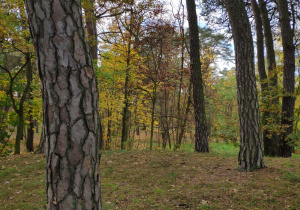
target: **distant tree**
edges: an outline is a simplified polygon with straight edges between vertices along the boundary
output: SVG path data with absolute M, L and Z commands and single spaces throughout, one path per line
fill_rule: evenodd
M 264 154 L 270 156 L 279 156 L 279 140 L 280 136 L 276 130 L 278 130 L 280 126 L 280 113 L 278 91 L 278 78 L 277 74 L 275 53 L 274 48 L 272 31 L 269 17 L 268 16 L 267 2 L 263 0 L 258 0 L 259 6 L 257 7 L 256 0 L 251 0 L 253 11 L 255 18 L 256 25 L 261 29 L 258 30 L 263 30 L 263 36 L 266 50 L 266 54 L 268 74 L 269 75 L 262 73 L 262 68 L 259 68 L 260 76 L 260 81 L 262 88 L 262 116 L 263 134 L 264 150 Z M 258 66 L 262 66 L 262 62 L 264 62 L 263 56 L 261 52 L 257 57 L 261 60 Z M 257 32 L 257 45 L 261 45 L 262 40 L 258 37 L 259 32 Z M 262 51 L 260 46 L 258 51 Z M 261 24 L 260 21 L 261 18 Z
M 22 2 L 12 0 L 12 1 L 0 3 L 1 10 L 0 11 L 0 16 L 2 20 L 2 23 L 0 27 L 1 47 L 0 67 L 1 71 L 8 75 L 9 80 L 9 84 L 6 92 L 10 97 L 12 108 L 17 115 L 18 120 L 14 154 L 20 154 L 21 148 L 21 142 L 24 138 L 25 119 L 26 115 L 25 113 L 26 101 L 31 86 L 33 73 L 31 64 L 33 48 L 31 42 L 29 42 L 30 36 L 26 20 L 26 14 Z
M 39 70 L 42 87 L 44 115 L 44 135 L 46 142 L 46 157 L 47 209 L 101 209 L 99 164 L 100 160 L 99 151 L 99 143 L 100 137 L 99 122 L 98 93 L 92 60 L 86 38 L 82 16 L 82 9 L 80 1 L 49 1 L 25 0 L 32 38 L 36 53 L 38 70 Z
M 85 20 L 87 31 L 87 36 L 88 44 L 90 49 L 90 53 L 92 58 L 95 63 L 94 65 L 97 65 L 98 53 L 97 27 L 96 22 L 96 18 L 94 12 L 95 8 L 94 7 L 95 1 L 93 0 L 84 0 L 83 3 L 83 8 L 85 12 Z M 101 150 L 102 148 L 103 150 L 103 143 L 104 145 L 103 139 L 103 135 L 101 121 L 99 118 L 100 140 L 99 144 Z
M 281 125 L 285 128 L 285 132 L 283 133 L 279 147 L 279 152 L 281 157 L 292 157 L 292 145 L 288 144 L 290 143 L 289 135 L 293 133 L 293 121 L 295 102 L 295 98 L 294 94 L 295 88 L 295 47 L 293 41 L 293 31 L 290 24 L 290 16 L 288 8 L 288 4 L 287 0 L 277 0 L 278 10 L 282 41 L 284 62 L 283 69 L 283 87 L 282 110 L 282 114 Z
M 199 36 L 197 18 L 195 0 L 186 0 L 188 17 L 189 29 L 190 44 L 191 78 L 193 86 L 194 107 L 195 123 L 195 152 L 209 152 L 208 139 L 207 126 L 205 110 L 205 105 L 204 96 L 202 75 L 201 70 L 200 53 Z
M 236 74 L 239 112 L 240 134 L 240 149 L 238 161 L 239 169 L 241 171 L 250 171 L 265 167 L 263 157 L 262 143 L 261 128 L 259 118 L 259 113 L 258 100 L 254 67 L 254 53 L 252 35 L 249 20 L 244 5 L 243 0 L 224 0 L 225 6 L 228 13 L 233 35 L 235 50 Z

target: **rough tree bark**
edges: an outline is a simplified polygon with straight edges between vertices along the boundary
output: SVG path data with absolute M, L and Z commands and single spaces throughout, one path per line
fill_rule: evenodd
M 47 209 L 101 209 L 99 164 L 100 160 L 99 149 L 99 141 L 100 137 L 99 122 L 98 94 L 95 75 L 83 24 L 81 2 L 80 0 L 68 1 L 54 0 L 50 1 L 42 0 L 25 0 L 33 43 L 35 48 L 43 95 L 44 133 L 46 140 L 46 161 Z
M 261 128 L 259 118 L 259 113 L 257 92 L 254 67 L 254 54 L 253 43 L 250 25 L 244 5 L 242 0 L 225 0 L 225 6 L 228 13 L 233 35 L 235 48 L 236 76 L 237 84 L 238 106 L 240 130 L 240 149 L 238 161 L 239 171 L 250 171 L 265 167 L 264 165 L 262 145 Z
M 195 0 L 186 0 L 188 17 L 189 29 L 190 44 L 191 78 L 193 86 L 194 105 L 195 123 L 195 152 L 209 152 L 208 139 L 207 126 L 205 110 L 205 106 L 203 86 L 200 57 L 200 53 L 199 36 L 197 18 Z
M 281 125 L 286 128 L 281 138 L 279 149 L 279 156 L 284 157 L 292 157 L 292 146 L 288 143 L 290 143 L 290 139 L 288 137 L 289 134 L 292 134 L 293 130 L 293 121 L 295 101 L 294 93 L 295 89 L 295 47 L 293 43 L 293 33 L 291 29 L 290 22 L 287 0 L 277 0 L 279 16 L 280 24 L 282 39 L 283 50 L 284 64 L 283 69 L 284 73 L 283 78 L 283 88 L 284 94 L 282 100 L 282 114 Z

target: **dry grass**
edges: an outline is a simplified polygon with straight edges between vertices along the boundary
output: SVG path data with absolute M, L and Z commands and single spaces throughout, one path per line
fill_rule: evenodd
M 103 209 L 227 209 L 300 209 L 300 170 L 299 157 L 286 159 L 280 158 L 265 158 L 265 162 L 268 167 L 264 169 L 249 173 L 237 172 L 237 158 L 230 155 L 223 155 L 215 149 L 211 154 L 199 154 L 191 152 L 151 151 L 111 151 L 103 152 L 101 160 L 102 188 Z M 44 159 L 42 155 L 26 154 L 19 156 L 10 156 L 5 159 L 0 160 L 0 197 L 1 209 L 41 209 L 45 208 Z

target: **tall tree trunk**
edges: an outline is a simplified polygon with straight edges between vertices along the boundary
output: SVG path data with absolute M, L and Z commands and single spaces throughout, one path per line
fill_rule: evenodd
M 152 100 L 152 104 L 151 119 L 150 137 L 150 150 L 152 150 L 153 146 L 153 135 L 154 129 L 155 113 L 155 109 L 157 97 L 157 89 L 156 82 L 153 87 L 153 90 L 152 95 L 153 93 Z
M 11 77 L 10 85 L 9 89 L 9 93 L 13 106 L 14 111 L 17 113 L 18 117 L 17 133 L 16 136 L 15 150 L 14 154 L 20 154 L 20 150 L 21 140 L 23 139 L 24 125 L 24 103 L 27 97 L 30 87 L 32 80 L 31 58 L 31 57 L 30 53 L 26 53 L 26 64 L 25 62 L 26 68 L 26 80 L 27 78 L 26 86 L 22 94 L 21 98 L 19 102 L 19 106 L 18 107 L 14 98 L 13 88 L 13 84 L 15 77 Z M 22 67 L 20 70 L 21 71 Z
M 100 160 L 99 149 L 100 132 L 99 123 L 98 93 L 92 59 L 86 39 L 82 16 L 81 1 L 66 1 L 26 0 L 26 7 L 34 46 L 36 51 L 37 63 L 41 79 L 43 98 L 44 128 L 46 144 L 46 159 L 47 209 L 101 209 L 99 164 Z
M 179 148 L 180 148 L 181 143 L 182 143 L 183 136 L 185 132 L 186 124 L 188 117 L 188 115 L 190 111 L 190 105 L 192 101 L 191 96 L 191 90 L 192 86 L 190 82 L 188 89 L 188 96 L 187 103 L 184 116 L 182 123 L 180 127 L 180 131 L 178 139 L 178 142 L 180 145 L 176 147 Z
M 268 11 L 266 7 L 266 2 L 263 0 L 258 0 L 259 2 L 259 7 L 261 12 L 261 16 L 263 27 L 265 44 L 266 48 L 266 53 L 268 68 L 268 76 L 270 80 L 270 87 L 274 88 L 274 94 L 276 94 L 278 80 L 277 76 L 276 67 L 276 60 L 274 48 L 273 37 L 270 23 L 270 19 L 268 17 Z M 276 100 L 278 101 L 278 96 Z
M 86 0 L 84 9 L 86 16 L 85 15 L 86 18 L 87 38 L 90 51 L 90 54 L 95 64 L 96 65 L 97 65 L 98 53 L 98 43 L 97 36 L 98 38 L 96 23 L 96 18 L 94 14 L 94 0 Z M 103 149 L 104 144 L 103 139 L 103 132 L 100 118 L 99 121 L 99 133 L 100 137 L 99 144 L 100 149 Z
M 286 128 L 281 138 L 281 141 L 279 146 L 280 156 L 283 157 L 292 157 L 292 147 L 290 144 L 290 140 L 288 135 L 293 133 L 293 121 L 295 101 L 294 93 L 295 89 L 295 47 L 293 43 L 293 33 L 291 29 L 290 22 L 287 0 L 277 0 L 279 16 L 280 24 L 282 39 L 283 50 L 284 64 L 283 69 L 284 73 L 283 78 L 283 88 L 284 94 L 282 100 L 282 114 L 281 125 Z
M 129 40 L 127 48 L 127 65 L 125 75 L 125 85 L 124 90 L 125 88 L 124 101 L 124 105 L 122 119 L 122 126 L 121 145 L 121 149 L 124 150 L 125 148 L 125 144 L 128 138 L 129 128 L 129 117 L 130 113 L 129 108 L 129 77 L 130 65 L 131 57 L 130 59 L 131 49 L 131 41 Z
M 263 0 L 259 0 L 259 5 L 264 33 L 264 38 L 266 49 L 266 53 L 268 68 L 268 76 L 269 86 L 267 94 L 262 96 L 267 98 L 267 95 L 271 98 L 271 101 L 267 100 L 264 102 L 268 105 L 265 107 L 271 111 L 265 113 L 263 116 L 263 125 L 266 125 L 265 119 L 269 118 L 273 118 L 273 124 L 278 125 L 280 124 L 280 118 L 277 111 L 279 107 L 278 86 L 278 82 L 276 67 L 276 61 L 274 48 L 272 32 L 269 18 L 268 17 L 268 12 L 266 6 L 266 2 Z M 264 154 L 270 156 L 279 156 L 278 149 L 280 137 L 276 132 L 265 130 L 263 133 L 264 149 Z M 276 108 L 270 109 L 270 104 Z M 271 135 L 271 138 L 268 136 Z
M 186 0 L 188 17 L 189 29 L 190 44 L 191 78 L 193 86 L 194 105 L 195 123 L 195 152 L 209 152 L 208 139 L 207 126 L 205 110 L 205 106 L 203 86 L 200 57 L 200 51 L 199 36 L 196 9 L 195 0 Z
M 27 151 L 32 152 L 34 151 L 33 145 L 34 135 L 34 120 L 33 120 L 31 107 L 30 106 L 28 114 L 29 116 L 28 122 L 29 120 L 29 127 L 27 129 L 27 134 L 26 147 Z M 28 79 L 30 84 L 32 83 L 33 72 L 32 69 L 31 61 L 30 59 L 27 65 L 27 70 L 28 74 L 30 74 Z M 31 92 L 32 91 L 32 87 L 30 87 L 28 93 L 28 99 L 33 100 L 33 96 Z
M 262 92 L 266 92 L 268 90 L 267 75 L 265 70 L 264 53 L 264 45 L 263 41 L 264 41 L 263 33 L 262 18 L 261 20 L 260 10 L 257 4 L 256 0 L 251 0 L 251 5 L 254 16 L 256 27 L 256 36 L 257 40 L 256 44 L 257 52 L 257 60 L 258 70 L 260 78 L 261 90 Z
M 182 137 L 181 134 L 182 129 L 183 121 L 180 110 L 181 95 L 183 79 L 184 63 L 185 40 L 184 27 L 183 28 L 184 22 L 184 6 L 183 8 L 183 12 L 182 25 L 180 26 L 181 38 L 181 61 L 180 76 L 180 80 L 178 93 L 177 112 L 177 121 L 176 138 L 175 149 L 180 149 Z M 181 135 L 181 139 L 180 137 Z
M 264 167 L 262 144 L 261 130 L 259 118 L 259 113 L 257 92 L 254 67 L 254 54 L 253 43 L 250 25 L 245 8 L 244 7 L 243 0 L 224 0 L 225 6 L 228 13 L 233 35 L 235 48 L 236 75 L 237 85 L 238 105 L 240 128 L 240 149 L 238 161 L 240 171 L 250 171 Z
M 31 113 L 33 112 L 30 109 L 29 111 L 29 120 L 28 118 L 29 123 L 29 127 L 27 129 L 27 135 L 26 148 L 28 152 L 33 152 L 34 150 L 33 146 L 34 134 L 34 121 Z M 30 97 L 32 98 L 31 95 Z

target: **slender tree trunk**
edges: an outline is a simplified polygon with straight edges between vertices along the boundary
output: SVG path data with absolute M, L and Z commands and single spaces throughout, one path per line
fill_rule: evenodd
M 107 128 L 107 135 L 106 150 L 112 149 L 111 148 L 111 126 L 112 122 L 110 118 L 111 118 L 111 111 L 112 111 L 110 107 L 108 105 L 107 114 L 108 119 Z
M 39 125 L 38 121 L 35 121 L 34 124 L 36 133 L 39 133 Z
M 45 142 L 44 129 L 44 125 L 42 129 L 41 128 L 42 132 L 41 133 L 39 145 L 36 151 L 34 152 L 37 154 L 45 154 Z
M 129 133 L 129 128 L 130 122 L 129 124 L 130 115 L 129 104 L 130 106 L 129 99 L 129 87 L 130 75 L 131 55 L 131 44 L 132 46 L 131 37 L 133 36 L 132 31 L 133 25 L 132 27 L 133 19 L 133 11 L 131 8 L 130 22 L 129 37 L 127 41 L 127 55 L 126 64 L 125 81 L 125 85 L 124 90 L 125 88 L 124 100 L 124 104 L 122 120 L 122 128 L 121 145 L 121 149 L 125 150 L 125 142 L 127 141 Z M 132 0 L 131 5 L 132 7 L 133 2 Z
M 244 7 L 243 0 L 224 0 L 225 6 L 228 13 L 233 35 L 235 48 L 236 75 L 237 85 L 238 105 L 240 128 L 240 149 L 238 163 L 240 171 L 250 171 L 265 167 L 263 157 L 262 143 L 261 130 L 259 118 L 259 113 L 257 92 L 254 67 L 254 54 L 253 43 L 250 25 L 245 8 Z
M 164 108 L 163 106 L 164 113 L 164 117 L 163 115 L 164 120 L 163 120 L 165 123 L 166 131 L 165 129 L 166 133 L 166 137 L 169 144 L 169 145 L 170 150 L 172 146 L 171 143 L 170 126 L 169 117 L 168 119 L 169 113 L 168 108 L 169 110 L 168 103 L 168 98 L 169 100 L 168 94 L 166 89 L 165 87 L 164 94 Z
M 29 111 L 28 113 L 29 117 L 28 122 L 29 120 L 29 127 L 27 129 L 27 133 L 26 148 L 28 152 L 33 152 L 34 150 L 33 146 L 34 134 L 34 121 L 32 115 L 32 110 L 30 105 Z M 32 87 L 31 86 L 28 92 L 28 99 L 33 100 L 33 96 L 31 92 L 32 91 Z M 31 62 L 30 60 L 27 67 L 27 71 L 32 74 L 32 70 L 31 69 L 32 67 Z M 31 79 L 30 83 L 32 83 L 32 75 L 31 75 L 29 79 Z
M 182 23 L 181 27 L 180 31 L 181 29 L 181 60 L 180 77 L 180 81 L 178 93 L 177 112 L 177 121 L 176 138 L 175 149 L 180 149 L 182 137 L 181 134 L 183 122 L 180 110 L 181 94 L 183 78 L 184 62 L 184 49 L 185 51 L 184 43 L 185 39 L 184 38 L 185 34 L 184 33 L 184 29 L 183 24 L 185 23 Z M 184 8 L 183 11 L 183 17 L 182 21 L 184 21 Z M 180 137 L 181 135 L 181 139 Z
M 256 27 L 256 35 L 257 39 L 256 46 L 257 51 L 258 69 L 260 80 L 261 89 L 262 95 L 262 102 L 265 106 L 265 110 L 263 111 L 262 112 L 262 124 L 264 127 L 268 123 L 267 119 L 270 118 L 270 102 L 267 98 L 268 94 L 270 93 L 269 89 L 268 80 L 267 82 L 268 77 L 265 70 L 264 52 L 264 48 L 263 27 L 260 9 L 259 8 L 257 3 L 256 0 L 251 0 L 251 5 L 254 16 Z M 263 131 L 264 153 L 266 155 L 270 155 L 271 157 L 272 151 L 273 151 L 277 148 L 277 144 L 273 145 L 272 142 L 273 142 L 272 135 L 270 139 L 270 133 L 268 129 L 264 129 Z
M 152 106 L 151 117 L 151 121 L 150 136 L 150 150 L 152 150 L 153 146 L 153 139 L 154 123 L 155 119 L 154 117 L 155 113 L 155 109 L 157 96 L 157 88 L 156 84 L 154 84 L 153 91 Z
M 272 32 L 269 18 L 268 17 L 268 12 L 266 6 L 266 2 L 263 0 L 259 0 L 259 6 L 263 25 L 264 37 L 266 49 L 266 53 L 268 68 L 268 77 L 269 85 L 267 94 L 262 95 L 266 100 L 265 102 L 267 106 L 266 109 L 271 110 L 264 113 L 262 121 L 264 126 L 267 124 L 266 119 L 272 117 L 274 125 L 280 125 L 280 118 L 278 112 L 279 107 L 278 86 L 278 82 L 276 67 L 276 61 L 274 48 Z M 264 154 L 270 156 L 278 156 L 279 152 L 278 148 L 280 139 L 279 135 L 275 132 L 266 130 L 263 132 L 264 150 Z M 275 108 L 270 109 L 270 105 Z M 265 98 L 271 98 L 271 101 Z M 268 136 L 271 135 L 271 138 Z
M 33 152 L 34 150 L 33 146 L 34 134 L 34 124 L 32 116 L 29 111 L 29 127 L 27 129 L 27 136 L 26 147 L 28 152 Z
M 265 70 L 264 53 L 264 45 L 263 40 L 264 42 L 263 34 L 263 30 L 262 21 L 260 13 L 260 10 L 257 4 L 256 0 L 251 0 L 251 5 L 254 16 L 256 27 L 256 36 L 257 40 L 256 45 L 257 50 L 258 70 L 260 78 L 261 90 L 262 92 L 266 92 L 268 90 L 267 75 Z
M 292 157 L 292 148 L 290 140 L 288 135 L 293 133 L 293 121 L 295 101 L 294 93 L 295 89 L 295 47 L 293 43 L 293 33 L 291 29 L 290 22 L 287 0 L 277 0 L 279 16 L 282 39 L 284 62 L 283 70 L 284 72 L 283 79 L 283 88 L 284 94 L 282 100 L 282 114 L 281 125 L 286 128 L 281 138 L 281 141 L 279 146 L 280 156 L 283 157 Z
M 131 43 L 130 40 L 128 44 L 127 55 L 127 63 L 125 79 L 125 84 L 124 105 L 122 119 L 122 128 L 121 145 L 121 149 L 124 150 L 125 148 L 125 144 L 128 138 L 129 126 L 129 117 L 130 113 L 129 108 L 129 73 L 130 59 L 131 47 Z
M 203 86 L 201 69 L 200 54 L 199 36 L 195 2 L 194 0 L 186 0 L 188 16 L 190 43 L 191 76 L 193 87 L 194 104 L 195 124 L 195 152 L 209 152 L 208 139 L 207 126 L 205 110 L 205 106 Z
M 18 114 L 18 118 L 19 122 L 18 121 L 17 129 L 15 145 L 15 150 L 14 154 L 20 154 L 20 152 L 21 140 L 23 139 L 23 135 L 24 123 L 23 109 L 19 109 L 18 113 L 16 114 Z
M 268 11 L 266 7 L 266 2 L 263 0 L 258 0 L 259 2 L 259 7 L 261 12 L 261 16 L 263 27 L 265 44 L 266 48 L 266 53 L 268 68 L 268 76 L 270 80 L 270 87 L 275 88 L 273 91 L 276 95 L 277 86 L 277 82 L 276 61 L 275 53 L 274 48 L 273 37 L 269 18 L 268 17 Z M 278 102 L 278 97 L 276 99 Z
M 100 160 L 99 150 L 100 132 L 99 122 L 98 93 L 92 59 L 86 39 L 82 16 L 81 1 L 66 1 L 26 0 L 26 7 L 34 46 L 36 51 L 37 63 L 41 79 L 43 98 L 44 128 L 46 144 L 46 155 L 47 209 L 101 209 L 99 164 Z
M 179 148 L 180 148 L 185 131 L 187 121 L 189 112 L 190 112 L 190 106 L 192 101 L 191 96 L 191 92 L 192 86 L 190 82 L 188 89 L 188 96 L 187 103 L 185 111 L 184 118 L 180 127 L 180 131 L 178 141 L 180 145 L 176 147 Z
M 17 113 L 18 117 L 18 121 L 16 138 L 15 149 L 15 153 L 13 154 L 20 154 L 20 150 L 21 140 L 23 139 L 24 127 L 24 103 L 27 97 L 30 87 L 32 80 L 31 58 L 30 53 L 29 52 L 26 55 L 26 77 L 27 81 L 26 86 L 23 92 L 19 103 L 19 107 L 17 107 L 15 99 L 14 100 L 13 90 L 12 88 L 15 77 L 11 79 L 9 91 L 10 97 L 12 101 L 14 111 Z

